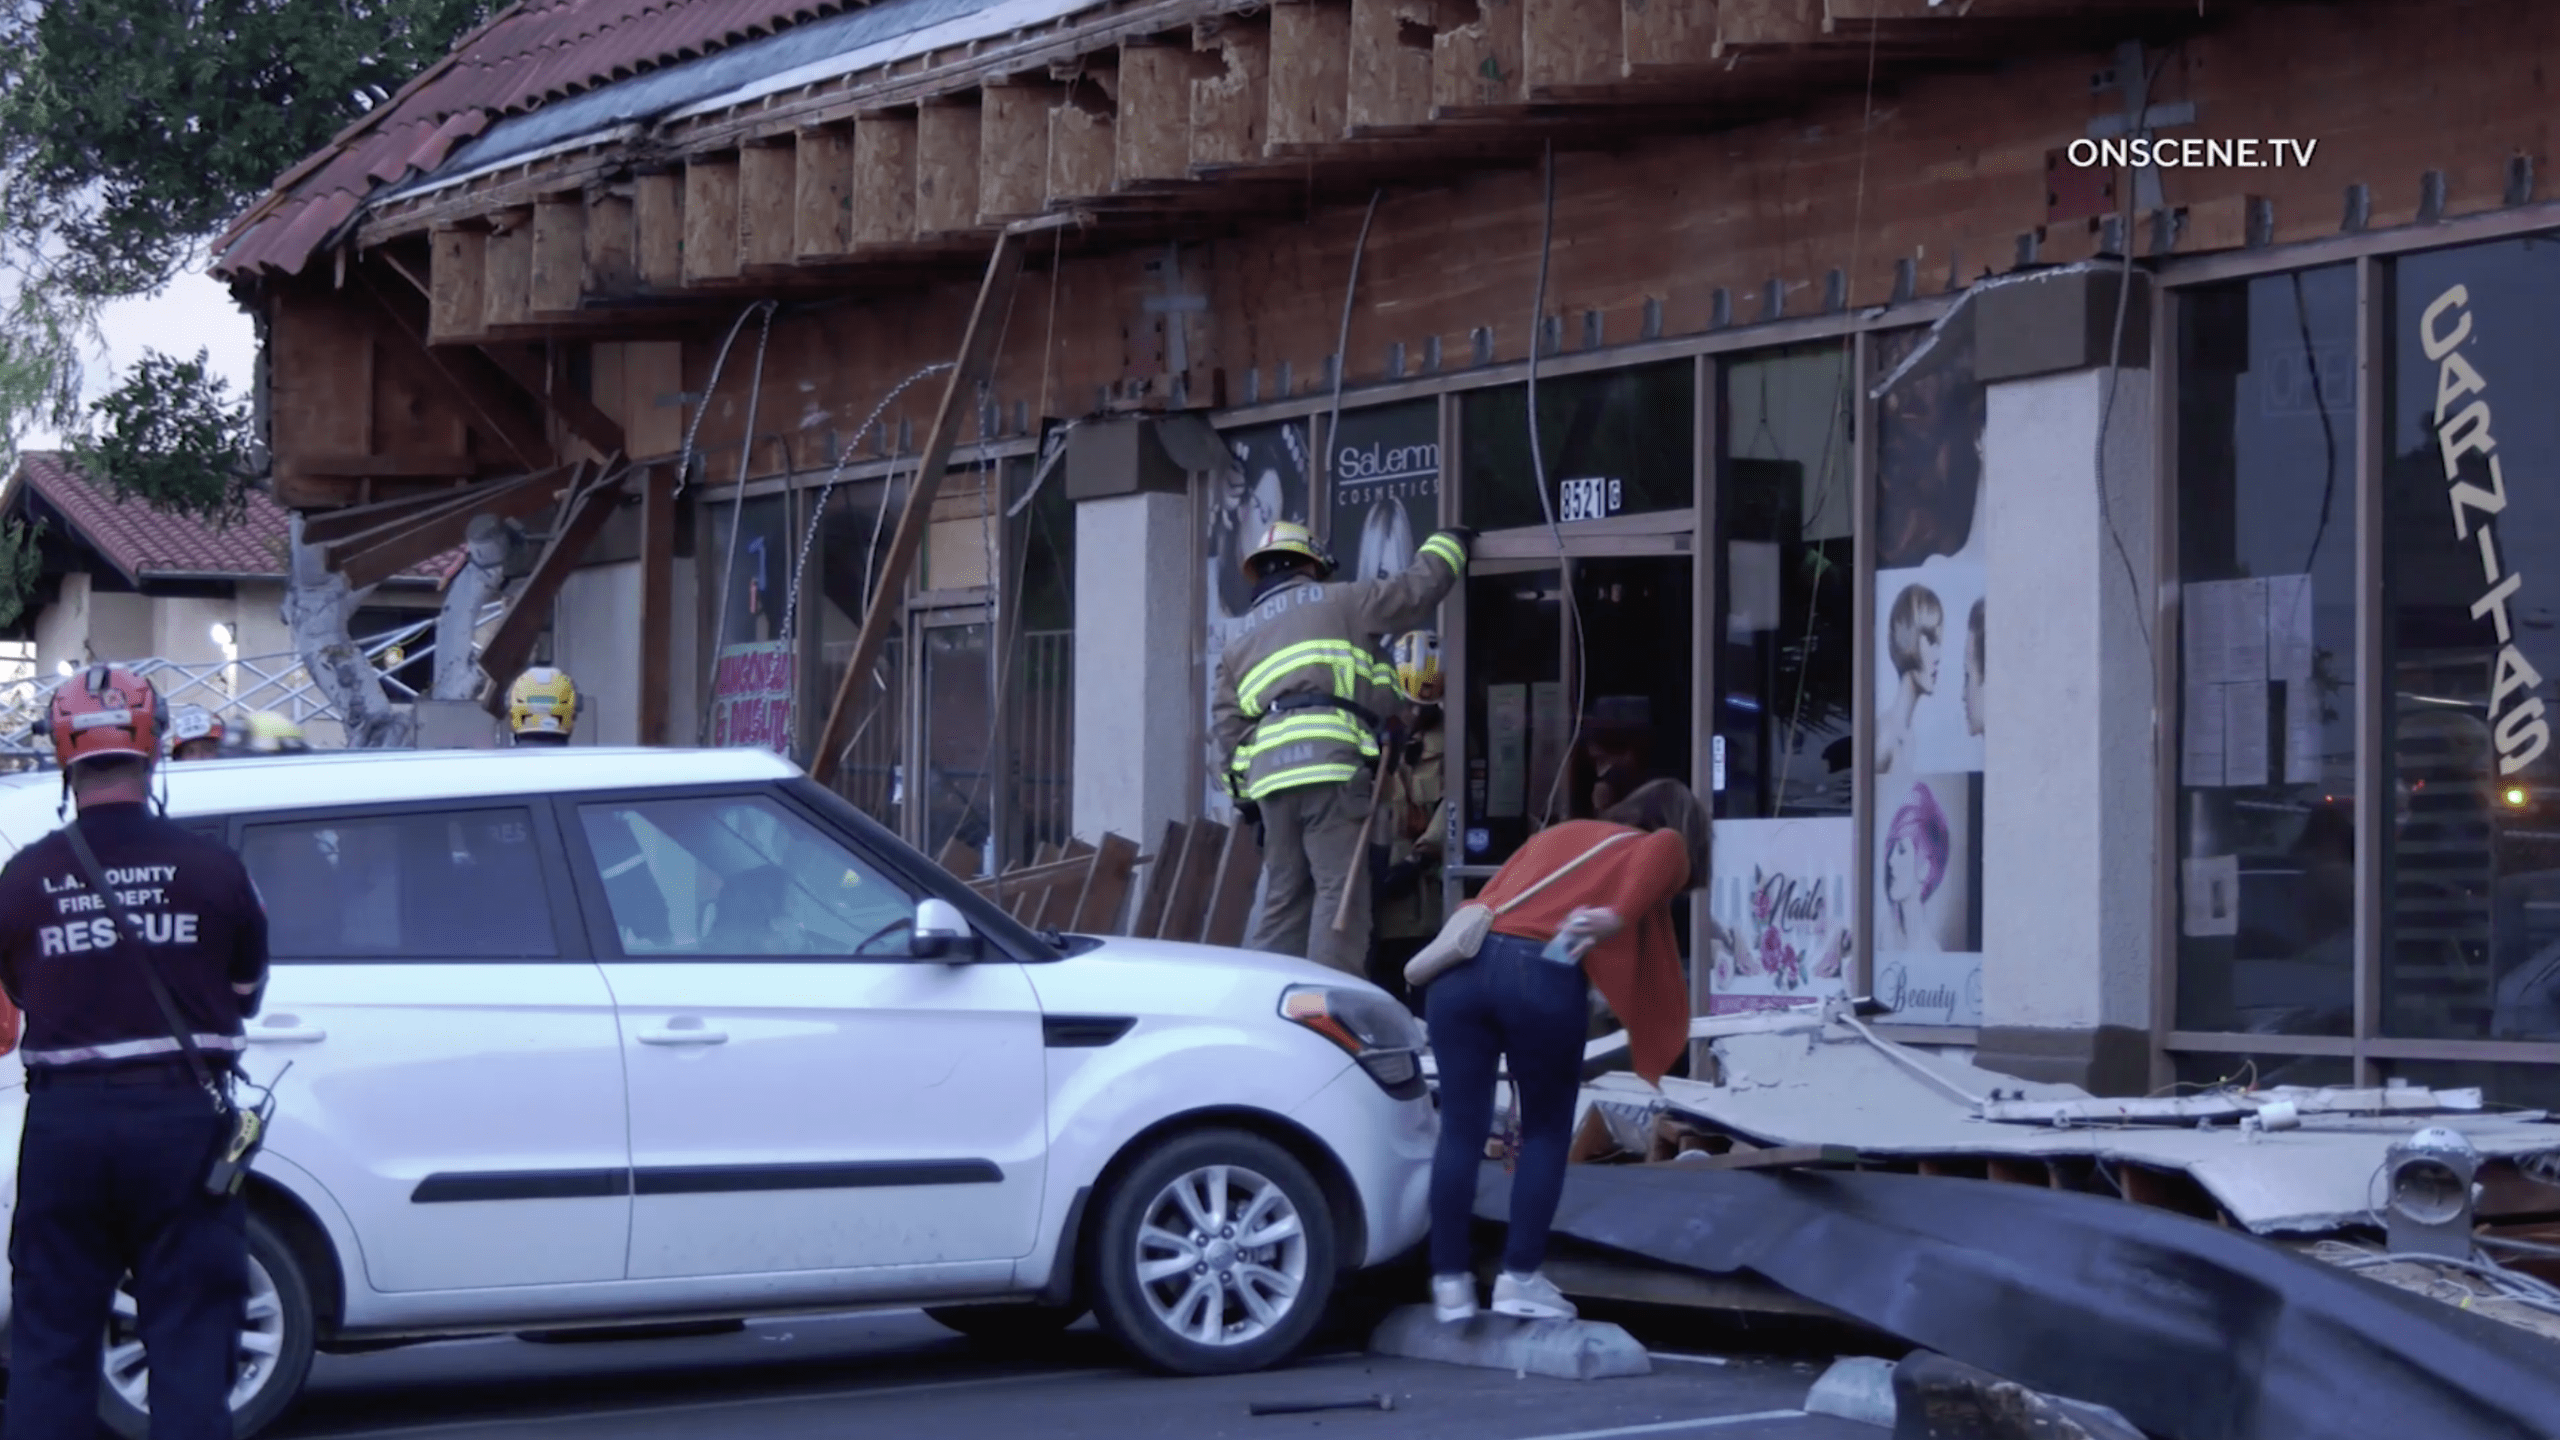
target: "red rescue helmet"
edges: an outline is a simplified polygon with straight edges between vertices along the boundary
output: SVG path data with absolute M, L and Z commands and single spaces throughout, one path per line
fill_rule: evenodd
M 126 669 L 98 664 L 60 683 L 35 728 L 52 742 L 57 762 L 66 770 L 81 760 L 112 756 L 129 756 L 150 760 L 159 759 L 161 737 L 170 726 L 166 703 L 148 682 Z

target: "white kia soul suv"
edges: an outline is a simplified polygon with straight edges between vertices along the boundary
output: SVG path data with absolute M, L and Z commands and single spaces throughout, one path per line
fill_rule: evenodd
M 168 814 L 240 850 L 269 908 L 273 977 L 243 1063 L 280 1103 L 249 1193 L 252 1297 L 233 1407 L 244 1438 L 274 1423 L 304 1383 L 314 1352 L 443 1335 L 728 1318 L 827 1308 L 919 1303 L 957 1331 L 999 1337 L 1064 1327 L 1089 1308 L 1120 1343 L 1152 1365 L 1190 1374 L 1262 1368 L 1306 1340 L 1342 1275 L 1395 1258 L 1423 1237 L 1434 1122 L 1410 1017 L 1375 987 L 1288 957 L 1184 944 L 1033 934 L 780 758 L 765 752 L 583 749 L 377 753 L 203 762 L 167 767 Z M 120 1433 L 145 1433 L 148 1369 L 123 1296 L 108 1341 L 103 1406 Z M 0 777 L 0 854 L 55 828 L 58 775 Z M 11 1203 L 24 1078 L 14 1060 L 0 1063 L 0 1203 Z

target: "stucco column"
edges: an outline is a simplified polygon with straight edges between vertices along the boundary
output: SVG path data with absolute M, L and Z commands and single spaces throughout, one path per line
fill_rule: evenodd
M 2025 1078 L 2078 1083 L 2106 1095 L 2148 1090 L 2154 927 L 2154 705 L 2152 606 L 2154 397 L 2150 370 L 2128 366 L 2117 373 L 2111 410 L 2106 368 L 2079 368 L 1988 382 L 1983 467 L 1986 514 L 1984 960 L 1980 1063 Z M 1986 326 L 1982 357 L 1998 351 Z M 2126 353 L 2147 358 L 2147 338 Z
M 1198 800 L 1193 730 L 1198 698 L 1193 686 L 1192 594 L 1198 568 L 1188 495 L 1146 490 L 1076 503 L 1075 629 L 1072 830 L 1088 844 L 1113 831 L 1152 851 L 1168 821 L 1193 819 Z

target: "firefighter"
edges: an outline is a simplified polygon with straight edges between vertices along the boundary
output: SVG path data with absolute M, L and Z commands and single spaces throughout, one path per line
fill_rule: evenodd
M 175 761 L 197 761 L 217 758 L 223 748 L 226 729 L 221 719 L 199 706 L 178 706 L 173 712 L 170 741 L 170 758 Z
M 1446 529 L 1425 540 L 1413 564 L 1395 576 L 1335 585 L 1324 583 L 1335 567 L 1304 525 L 1283 520 L 1269 525 L 1243 563 L 1254 597 L 1217 663 L 1213 705 L 1214 747 L 1221 774 L 1244 819 L 1263 832 L 1263 892 L 1246 941 L 1248 948 L 1303 956 L 1354 976 L 1364 971 L 1370 931 L 1370 889 L 1361 831 L 1377 797 L 1373 778 L 1384 748 L 1385 712 L 1397 704 L 1392 672 L 1371 647 L 1374 637 L 1413 629 L 1430 618 L 1465 568 L 1473 531 Z M 1346 923 L 1335 928 L 1348 893 Z
M 267 919 L 239 856 L 154 813 L 146 800 L 169 714 L 149 684 L 127 670 L 98 665 L 57 688 L 38 729 L 50 740 L 78 814 L 71 826 L 33 842 L 0 870 L 0 985 L 26 1015 L 21 1047 L 28 1082 L 13 1230 L 7 1440 L 87 1440 L 97 1432 L 103 1345 L 120 1282 L 130 1273 L 149 1364 L 151 1434 L 161 1440 L 227 1436 L 249 1285 L 243 1197 L 209 1189 L 230 1125 L 206 1087 L 226 1088 L 267 977 Z M 113 897 L 113 917 L 86 880 L 71 834 L 86 842 Z M 169 1020 L 150 976 L 155 973 L 177 1020 Z
M 573 681 L 564 670 L 540 665 L 524 671 L 510 687 L 508 712 L 512 744 L 519 746 L 567 746 L 583 703 Z
M 1442 864 L 1448 820 L 1444 786 L 1445 737 L 1441 709 L 1443 690 L 1438 636 L 1430 631 L 1412 631 L 1395 638 L 1388 647 L 1397 692 L 1409 707 L 1402 719 L 1399 756 L 1385 783 L 1379 815 L 1374 823 L 1371 859 L 1375 870 L 1374 935 L 1368 966 L 1369 979 L 1411 1005 L 1415 1003 L 1402 974 L 1405 964 L 1443 927 Z
M 244 732 L 232 742 L 239 753 L 259 755 L 310 753 L 310 747 L 300 726 L 284 715 L 268 710 L 251 715 L 243 728 Z

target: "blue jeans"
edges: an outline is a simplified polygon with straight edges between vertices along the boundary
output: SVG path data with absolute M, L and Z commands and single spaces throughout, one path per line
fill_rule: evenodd
M 1539 1269 L 1563 1186 L 1589 1019 L 1585 976 L 1580 967 L 1540 959 L 1543 943 L 1497 934 L 1488 936 L 1476 957 L 1444 973 L 1425 990 L 1430 1043 L 1439 1071 L 1440 1130 L 1430 1187 L 1432 1269 L 1439 1276 L 1472 1270 L 1471 1227 L 1478 1182 L 1493 1121 L 1497 1060 L 1505 1060 L 1520 1094 L 1521 1146 L 1514 1171 L 1504 1269 L 1522 1275 Z
M 21 1145 L 18 1207 L 10 1245 L 14 1301 L 6 1440 L 88 1440 L 97 1433 L 102 1347 L 116 1288 L 128 1270 L 134 1277 L 140 1335 L 150 1362 L 150 1433 L 154 1440 L 214 1440 L 234 1433 L 229 1403 L 246 1300 L 245 1206 L 241 1198 L 213 1199 L 200 1190 L 204 1166 L 224 1133 L 204 1094 L 190 1083 L 163 1087 L 39 1089 L 29 1096 Z

